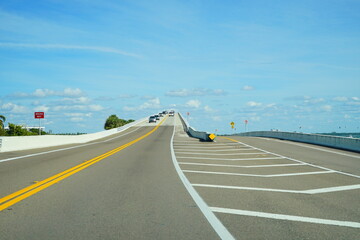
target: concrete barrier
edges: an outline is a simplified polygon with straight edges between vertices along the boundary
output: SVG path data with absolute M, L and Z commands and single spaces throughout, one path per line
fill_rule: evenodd
M 181 114 L 180 112 L 179 115 L 184 127 L 184 131 L 188 133 L 191 137 L 197 138 L 203 141 L 214 141 L 209 137 L 211 133 L 200 131 L 195 130 L 194 128 L 190 126 L 186 120 L 185 120 Z
M 353 151 L 360 152 L 360 138 L 341 137 L 325 135 L 315 134 L 295 133 L 291 132 L 269 131 L 257 131 L 253 132 L 248 132 L 234 135 L 242 136 L 265 137 L 275 138 L 280 139 L 308 143 L 319 145 Z
M 144 118 L 125 125 L 121 127 L 103 131 L 95 133 L 79 135 L 54 135 L 32 136 L 0 136 L 0 152 L 4 152 L 24 150 L 39 148 L 49 147 L 62 145 L 71 144 L 85 143 L 112 135 L 123 131 L 146 120 L 148 118 Z

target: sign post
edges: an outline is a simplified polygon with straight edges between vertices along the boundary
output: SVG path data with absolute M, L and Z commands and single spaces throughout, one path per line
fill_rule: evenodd
M 39 119 L 39 135 L 41 135 L 41 119 L 45 118 L 44 117 L 44 112 L 35 112 L 34 114 L 34 118 L 37 119 Z
M 233 122 L 230 123 L 232 129 L 235 131 L 234 129 L 235 127 L 235 123 Z
M 248 120 L 243 121 L 245 122 L 245 132 L 247 132 L 247 128 Z

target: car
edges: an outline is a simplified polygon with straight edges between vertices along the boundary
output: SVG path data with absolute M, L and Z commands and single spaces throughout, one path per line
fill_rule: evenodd
M 156 120 L 160 120 L 160 116 L 159 115 L 155 115 Z
M 154 116 L 150 116 L 149 119 L 149 123 L 154 122 L 156 123 L 156 117 Z
M 163 117 L 163 113 L 161 113 L 157 114 L 161 117 Z
M 169 116 L 174 116 L 174 112 L 175 113 L 172 109 L 169 113 Z

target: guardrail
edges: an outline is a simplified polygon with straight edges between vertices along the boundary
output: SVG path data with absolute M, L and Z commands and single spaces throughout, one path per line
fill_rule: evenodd
M 73 144 L 84 143 L 88 142 L 102 138 L 124 131 L 129 128 L 141 122 L 146 120 L 148 118 L 144 118 L 125 125 L 121 127 L 103 131 L 95 133 L 79 135 L 72 136 L 62 135 L 54 135 L 32 136 L 0 136 L 0 152 L 4 152 L 24 150 L 39 148 L 56 146 L 69 144 Z
M 290 132 L 268 131 L 256 131 L 252 132 L 248 132 L 234 135 L 242 136 L 265 137 L 275 138 L 280 139 L 308 143 L 319 145 L 336 148 L 353 151 L 360 152 L 360 138 L 355 138 L 343 137 L 324 135 L 316 134 L 294 133 Z
M 184 131 L 188 133 L 191 137 L 197 138 L 204 141 L 212 141 L 215 139 L 215 135 L 214 134 L 202 131 L 198 131 L 196 130 L 188 124 L 188 123 L 183 117 L 181 114 L 182 113 L 178 113 L 182 122 L 184 127 Z

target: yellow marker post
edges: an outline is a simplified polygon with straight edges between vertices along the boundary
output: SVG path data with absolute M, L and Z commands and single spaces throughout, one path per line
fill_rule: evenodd
M 209 135 L 209 137 L 212 141 L 213 140 L 216 138 L 216 135 L 212 133 Z

